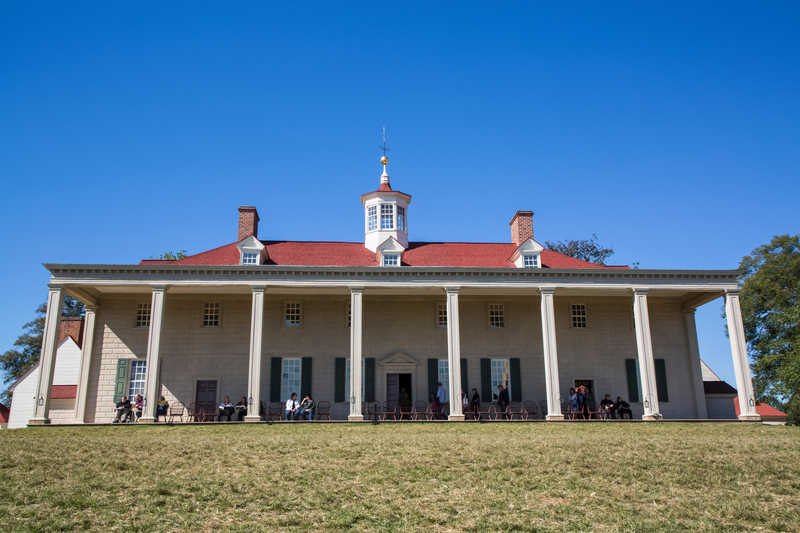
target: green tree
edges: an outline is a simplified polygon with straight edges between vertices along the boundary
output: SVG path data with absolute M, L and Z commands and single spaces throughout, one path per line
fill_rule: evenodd
M 187 250 L 183 250 L 176 253 L 174 252 L 165 252 L 165 253 L 155 257 L 151 253 L 149 259 L 154 260 L 168 260 L 172 261 L 188 257 Z
M 556 243 L 545 241 L 545 248 L 575 258 L 601 265 L 606 265 L 605 261 L 613 255 L 614 251 L 611 247 L 605 248 L 599 245 L 597 235 L 592 233 L 592 238 L 584 240 L 570 240 L 563 242 L 560 241 Z M 636 263 L 634 268 L 638 268 L 638 263 Z
M 37 318 L 23 326 L 26 331 L 18 337 L 14 344 L 17 348 L 6 351 L 0 358 L 0 368 L 5 374 L 5 384 L 12 383 L 18 379 L 40 359 L 47 307 L 46 301 L 36 309 Z M 84 307 L 81 302 L 65 295 L 62 311 L 62 317 L 84 317 Z M 10 406 L 11 394 L 6 388 L 0 395 L 0 403 Z
M 741 290 L 740 297 L 745 334 L 751 359 L 755 393 L 760 400 L 789 414 L 790 423 L 800 426 L 800 235 L 783 235 L 774 237 L 770 243 L 757 248 L 749 255 L 743 258 L 739 267 L 742 272 L 738 279 Z

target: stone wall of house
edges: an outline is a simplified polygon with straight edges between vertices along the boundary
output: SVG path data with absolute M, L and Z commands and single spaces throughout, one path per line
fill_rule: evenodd
M 195 400 L 197 380 L 217 380 L 218 400 L 227 394 L 235 402 L 247 393 L 251 300 L 250 295 L 185 296 L 167 293 L 163 331 L 160 372 L 162 392 L 170 403 L 181 401 L 187 406 Z M 606 393 L 628 399 L 625 358 L 637 358 L 631 298 L 617 297 L 572 298 L 556 295 L 555 304 L 560 383 L 563 396 L 578 378 L 594 380 L 597 401 Z M 349 404 L 334 404 L 334 358 L 349 357 L 350 332 L 347 326 L 348 295 L 332 296 L 303 295 L 302 299 L 268 293 L 265 299 L 261 386 L 261 400 L 269 402 L 271 357 L 312 357 L 312 392 L 316 401 L 327 400 L 333 404 L 333 418 L 347 418 Z M 447 359 L 446 331 L 437 327 L 437 302 L 445 302 L 444 294 L 439 297 L 372 296 L 364 293 L 363 357 L 376 358 L 376 399 L 385 399 L 386 372 L 411 372 L 413 400 L 428 400 L 428 358 Z M 462 358 L 467 359 L 468 387 L 481 391 L 480 358 L 519 358 L 522 375 L 522 400 L 545 400 L 544 370 L 539 296 L 506 296 L 499 298 L 460 296 Z M 149 302 L 149 293 L 136 298 L 130 296 L 103 298 L 97 317 L 87 405 L 87 421 L 109 421 L 113 415 L 114 384 L 118 358 L 146 358 L 148 328 L 134 328 L 138 302 Z M 667 418 L 695 418 L 697 414 L 685 324 L 679 301 L 649 298 L 652 338 L 655 357 L 666 361 L 669 402 L 660 404 L 661 413 Z M 301 328 L 286 328 L 284 322 L 285 301 L 302 300 L 303 312 Z M 221 326 L 203 328 L 204 302 L 221 302 Z M 488 303 L 504 303 L 506 328 L 489 329 Z M 588 328 L 571 328 L 571 306 L 574 302 L 586 305 Z M 400 351 L 419 364 L 390 368 L 379 363 Z M 642 404 L 633 404 L 634 417 L 642 417 Z

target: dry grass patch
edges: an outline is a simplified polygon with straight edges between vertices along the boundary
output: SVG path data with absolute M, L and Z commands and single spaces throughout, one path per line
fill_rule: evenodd
M 800 523 L 800 429 L 744 425 L 658 424 L 386 424 L 378 425 L 258 425 L 67 428 L 40 428 L 0 432 L 0 531 L 158 531 L 163 532 L 350 531 L 799 531 Z

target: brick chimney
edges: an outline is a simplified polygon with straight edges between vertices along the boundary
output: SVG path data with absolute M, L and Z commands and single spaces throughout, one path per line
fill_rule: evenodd
M 84 318 L 80 317 L 62 317 L 60 327 L 58 344 L 68 336 L 71 337 L 80 348 L 82 345 L 82 338 L 84 326 Z
M 259 217 L 256 208 L 253 206 L 240 206 L 239 209 L 238 242 L 239 242 L 251 236 L 257 238 Z
M 517 246 L 519 246 L 528 240 L 533 238 L 533 224 L 532 220 L 533 216 L 533 211 L 517 211 L 510 223 L 511 228 L 512 240 Z

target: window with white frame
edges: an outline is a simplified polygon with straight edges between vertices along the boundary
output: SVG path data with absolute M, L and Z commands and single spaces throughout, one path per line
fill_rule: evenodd
M 438 381 L 442 383 L 442 385 L 445 390 L 445 398 L 449 398 L 449 361 L 446 359 L 438 359 Z
M 300 395 L 301 377 L 301 359 L 296 359 L 284 358 L 283 361 L 282 386 L 281 391 L 281 400 L 285 402 L 290 399 L 293 392 Z
M 437 328 L 443 329 L 447 329 L 447 306 L 445 302 L 437 302 Z
M 397 229 L 400 231 L 407 231 L 406 222 L 405 208 L 397 205 Z
M 128 393 L 127 397 L 132 400 L 138 394 L 145 395 L 146 367 L 146 360 L 132 360 L 130 370 L 130 379 Z
M 203 327 L 218 327 L 220 324 L 220 302 L 206 302 L 204 305 L 204 310 Z
M 347 358 L 346 365 L 346 379 L 345 388 L 346 394 L 351 395 L 351 360 Z M 362 358 L 361 365 L 361 400 L 364 401 L 365 378 L 364 365 L 364 361 Z M 348 396 L 347 401 L 349 403 L 351 397 Z
M 535 254 L 523 254 L 523 264 L 524 268 L 538 268 L 539 264 L 539 256 Z
M 393 204 L 381 204 L 381 229 L 385 230 L 394 228 L 393 213 Z
M 399 266 L 400 263 L 399 254 L 383 254 L 383 266 Z
M 258 264 L 259 254 L 258 252 L 242 252 L 242 265 L 254 265 Z
M 509 398 L 511 393 L 510 388 L 510 379 L 509 375 L 510 371 L 509 363 L 509 359 L 491 359 L 491 379 L 492 395 L 497 394 L 497 386 L 501 385 L 509 391 Z
M 489 322 L 489 327 L 496 329 L 503 328 L 505 327 L 504 316 L 504 304 L 500 303 L 494 303 L 488 304 Z
M 377 206 L 370 206 L 367 208 L 368 218 L 368 231 L 372 231 L 377 229 Z
M 150 327 L 151 309 L 151 303 L 139 303 L 137 310 L 136 323 L 136 327 Z
M 571 304 L 572 322 L 572 328 L 587 328 L 586 311 L 586 306 L 583 304 Z
M 302 309 L 302 302 L 296 301 L 291 301 L 289 302 L 285 302 L 285 327 L 290 328 L 297 328 L 301 327 Z

